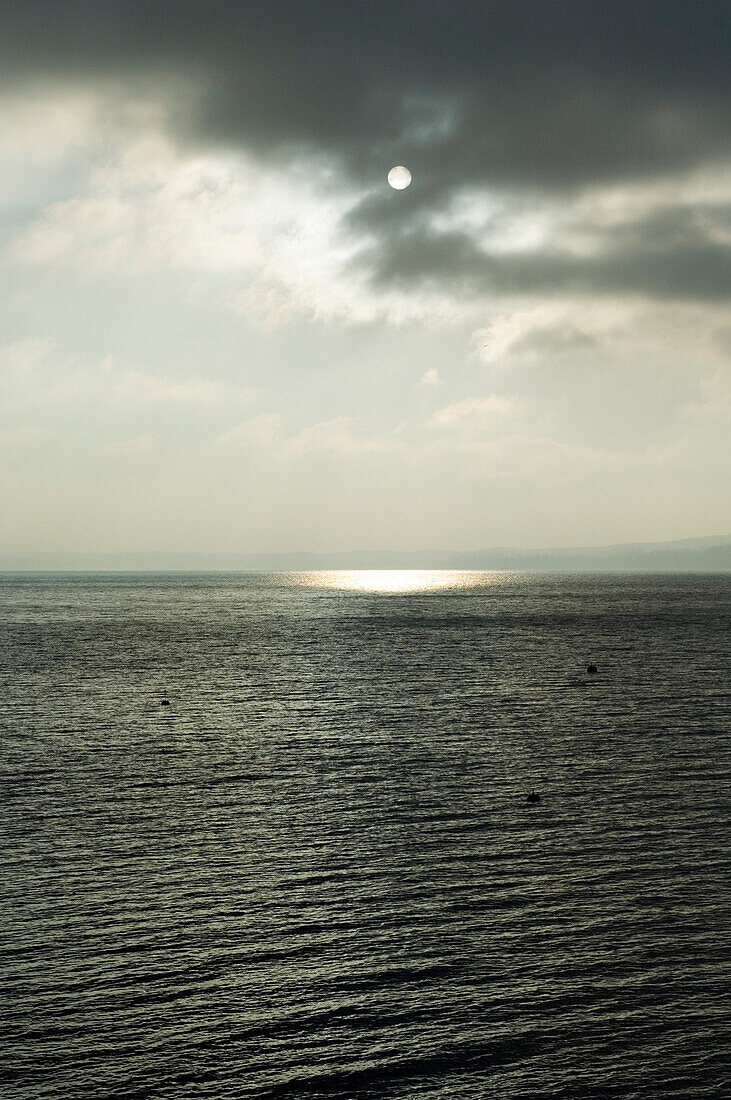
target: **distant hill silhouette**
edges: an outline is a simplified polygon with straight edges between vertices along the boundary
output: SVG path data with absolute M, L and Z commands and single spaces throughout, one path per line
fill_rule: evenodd
M 731 572 L 731 535 L 652 543 L 620 544 L 596 547 L 528 549 L 502 547 L 467 551 L 356 551 L 333 553 L 296 552 L 288 553 L 177 553 L 155 552 L 119 553 L 50 552 L 0 555 L 0 571 L 257 571 L 378 568 L 427 568 L 567 572 Z

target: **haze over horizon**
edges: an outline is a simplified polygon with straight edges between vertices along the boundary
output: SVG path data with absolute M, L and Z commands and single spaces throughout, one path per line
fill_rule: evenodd
M 718 573 L 731 572 L 731 535 L 656 543 L 633 543 L 602 546 L 532 548 L 505 547 L 453 550 L 435 548 L 416 551 L 397 551 L 385 549 L 315 552 L 303 548 L 288 552 L 208 553 L 159 551 L 155 552 L 101 553 L 78 551 L 6 554 L 0 551 L 0 572 L 84 573 L 147 572 L 160 573 L 245 572 L 382 571 L 388 573 L 495 572 L 562 573 L 631 572 Z
M 687 539 L 730 529 L 731 325 L 731 176 L 727 4 L 639 0 L 634 4 L 512 2 L 259 2 L 163 3 L 11 0 L 0 10 L 0 482 L 3 555 L 60 552 L 318 553 L 493 546 L 569 547 Z M 401 192 L 387 186 L 388 171 L 407 165 L 413 182 Z

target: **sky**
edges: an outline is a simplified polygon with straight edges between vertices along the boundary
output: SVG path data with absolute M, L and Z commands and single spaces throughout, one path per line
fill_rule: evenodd
M 268 552 L 588 545 L 721 534 L 731 530 L 731 203 L 729 6 L 726 0 L 556 0 L 250 0 L 3 0 L 0 23 L 0 550 Z M 413 182 L 401 192 L 388 187 L 387 172 L 407 165 Z

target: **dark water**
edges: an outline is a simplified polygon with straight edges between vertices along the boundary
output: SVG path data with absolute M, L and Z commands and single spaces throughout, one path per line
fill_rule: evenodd
M 6 576 L 1 579 L 3 844 L 2 1076 L 6 1098 L 218 1098 L 729 1097 L 729 1074 L 728 618 L 731 577 L 560 577 L 501 574 L 452 579 L 456 586 L 398 593 L 337 588 L 312 575 Z M 534 808 L 524 801 L 533 785 L 543 798 Z

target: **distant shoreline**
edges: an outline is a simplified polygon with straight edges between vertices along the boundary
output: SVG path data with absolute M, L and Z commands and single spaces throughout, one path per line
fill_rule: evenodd
M 325 569 L 142 569 L 87 569 L 83 568 L 25 569 L 0 569 L 0 577 L 21 577 L 84 576 L 113 577 L 128 576 L 132 577 L 191 576 L 270 576 L 294 574 L 357 572 L 377 572 L 381 571 L 354 568 L 345 570 Z M 616 577 L 623 576 L 668 576 L 721 577 L 731 573 L 730 568 L 710 569 L 576 569 L 572 570 L 550 569 L 490 569 L 462 570 L 458 569 L 430 570 L 425 572 L 484 573 L 500 573 L 554 576 Z M 383 570 L 383 572 L 413 572 L 404 567 L 396 570 Z
M 253 553 L 139 552 L 114 553 L 70 552 L 0 553 L 0 572 L 129 572 L 166 573 L 170 572 L 235 573 L 288 572 L 372 569 L 408 569 L 566 573 L 720 573 L 731 571 L 731 535 L 678 540 L 662 543 L 634 543 L 589 547 L 532 549 L 496 547 L 466 551 L 427 550 L 421 551 L 372 551 Z

